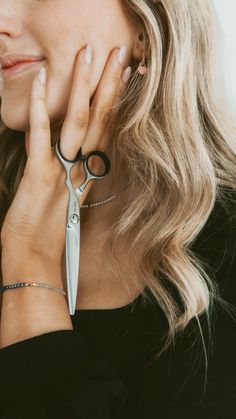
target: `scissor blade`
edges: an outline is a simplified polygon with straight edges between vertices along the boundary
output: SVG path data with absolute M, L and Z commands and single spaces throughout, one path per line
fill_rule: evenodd
M 67 225 L 66 234 L 66 260 L 67 282 L 67 287 L 69 310 L 70 314 L 74 315 L 75 311 L 77 295 L 78 281 L 79 270 L 80 248 L 80 221 L 76 224 L 71 224 L 73 223 Z

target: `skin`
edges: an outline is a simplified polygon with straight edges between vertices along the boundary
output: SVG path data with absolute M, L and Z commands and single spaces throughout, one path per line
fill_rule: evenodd
M 136 59 L 142 59 L 143 46 L 138 38 L 139 32 L 124 14 L 120 0 L 91 0 L 87 3 L 82 0 L 67 0 L 65 5 L 65 0 L 20 0 L 16 2 L 12 0 L 0 0 L 0 53 L 4 53 L 4 46 L 7 51 L 27 52 L 47 58 L 48 82 L 47 104 L 54 138 L 61 129 L 61 120 L 65 117 L 71 88 L 73 69 L 77 52 L 87 44 L 93 45 L 94 57 L 90 93 L 93 95 L 101 77 L 105 63 L 111 50 L 115 47 L 127 46 L 128 50 L 126 64 L 127 66 L 132 55 Z M 29 96 L 32 77 L 36 69 L 24 77 L 1 84 L 0 92 L 2 101 L 1 116 L 5 124 L 12 129 L 24 131 L 29 130 Z M 93 202 L 107 196 L 112 176 L 97 185 L 90 194 L 89 199 Z M 114 185 L 112 191 L 119 191 L 124 188 Z
M 28 158 L 24 181 L 19 189 L 5 223 L 5 250 L 3 264 L 7 268 L 8 258 L 16 248 L 21 249 L 19 264 L 22 258 L 39 252 L 27 242 L 23 242 L 21 233 L 27 227 L 20 222 L 19 209 L 32 207 L 33 192 L 36 188 L 40 204 L 37 208 L 35 216 L 38 221 L 35 228 L 30 231 L 31 243 L 41 243 L 39 262 L 33 256 L 29 276 L 40 274 L 41 265 L 51 272 L 52 266 L 58 264 L 64 245 L 63 238 L 64 228 L 60 230 L 57 226 L 64 225 L 66 206 L 68 196 L 64 186 L 64 174 L 57 160 L 49 161 L 48 152 L 60 132 L 62 153 L 68 158 L 72 157 L 82 145 L 84 154 L 96 148 L 104 149 L 109 157 L 112 143 L 105 125 L 101 123 L 101 112 L 117 100 L 117 94 L 121 94 L 123 84 L 119 80 L 131 57 L 141 61 L 145 48 L 139 37 L 141 31 L 126 16 L 119 0 L 91 0 L 87 2 L 80 0 L 67 0 L 66 5 L 64 0 L 17 0 L 0 0 L 0 54 L 8 52 L 27 53 L 46 57 L 47 81 L 44 100 L 46 109 L 42 110 L 40 129 L 39 102 L 36 106 L 36 97 L 32 92 L 32 83 L 39 68 L 34 68 L 17 78 L 2 82 L 0 88 L 1 102 L 1 117 L 6 126 L 26 133 L 26 147 Z M 120 289 L 120 284 L 113 284 L 109 272 L 109 262 L 104 268 L 99 250 L 111 223 L 118 214 L 122 200 L 122 193 L 119 201 L 115 200 L 108 204 L 82 213 L 81 224 L 81 250 L 80 273 L 77 308 L 108 307 L 120 306 L 127 303 L 137 295 L 137 289 L 133 290 L 133 295 L 127 301 L 127 292 Z M 91 99 L 93 108 L 86 129 L 79 129 L 72 117 L 81 118 L 79 113 L 84 115 L 85 105 L 78 106 L 83 84 L 75 81 L 82 74 L 78 63 L 78 53 L 88 44 L 92 46 L 93 56 L 87 88 L 87 103 Z M 95 183 L 91 182 L 85 191 L 81 203 L 102 200 L 109 190 L 113 193 L 122 191 L 127 186 L 122 179 L 112 179 L 112 168 L 108 177 Z M 45 178 L 41 179 L 41 185 L 35 183 L 42 173 L 41 166 L 44 166 L 44 176 L 54 185 L 60 182 L 61 196 L 57 191 L 58 202 L 55 213 L 48 217 L 48 229 L 41 228 L 45 226 L 45 208 L 51 208 L 55 200 L 55 190 L 49 194 L 50 198 L 45 196 Z M 124 61 L 120 67 L 114 64 L 119 46 L 127 46 L 127 53 Z M 52 237 L 53 259 L 48 260 L 48 249 L 42 254 L 42 243 L 49 243 Z M 4 270 L 5 279 L 14 278 L 14 271 L 18 273 L 20 268 L 15 257 L 17 266 L 11 266 L 12 271 Z M 38 143 L 42 148 L 42 137 L 45 136 L 45 149 L 40 161 Z M 56 222 L 54 231 L 52 225 L 60 211 L 61 222 Z M 16 298 L 17 291 L 7 294 L 4 298 Z M 47 323 L 50 329 L 49 314 L 45 308 L 41 310 L 47 314 Z M 42 128 L 45 124 L 48 120 L 47 135 Z M 101 276 L 101 268 L 103 273 L 103 285 L 100 284 Z M 23 336 L 28 336 L 33 330 L 26 332 Z M 36 164 L 40 171 L 34 172 Z M 46 171 L 46 160 L 50 164 Z M 7 314 L 5 313 L 5 326 L 7 323 Z M 18 314 L 20 307 L 15 303 Z M 102 237 L 97 243 L 95 237 Z M 60 316 L 64 312 L 60 306 Z M 62 282 L 66 281 L 62 273 Z M 30 147 L 35 153 L 30 154 Z M 53 322 L 52 329 L 57 328 Z M 57 230 L 58 237 L 54 238 Z M 46 297 L 48 306 L 48 292 Z M 75 174 L 74 181 L 78 180 Z

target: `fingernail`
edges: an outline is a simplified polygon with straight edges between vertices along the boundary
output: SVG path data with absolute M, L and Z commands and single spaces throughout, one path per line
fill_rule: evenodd
M 87 46 L 85 50 L 85 60 L 88 65 L 90 65 L 92 61 L 92 49 L 90 45 L 87 45 Z
M 121 47 L 117 55 L 117 57 L 119 64 L 122 64 L 124 60 L 126 53 L 127 49 L 126 46 L 122 46 L 124 47 Z
M 127 83 L 131 75 L 132 70 L 130 66 L 128 66 L 123 72 L 121 78 L 124 83 Z
M 44 85 L 46 82 L 46 69 L 45 67 L 41 67 L 41 68 L 38 74 L 38 78 L 41 84 Z

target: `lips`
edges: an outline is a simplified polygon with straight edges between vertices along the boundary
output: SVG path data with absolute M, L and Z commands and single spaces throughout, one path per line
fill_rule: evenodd
M 9 63 L 2 66 L 3 71 L 4 70 L 10 68 L 19 64 L 26 63 L 35 62 L 33 61 L 18 61 L 10 64 Z
M 33 56 L 26 55 L 22 56 L 16 54 L 12 55 L 9 54 L 2 57 L 0 57 L 0 65 L 2 65 L 1 71 L 0 74 L 1 80 L 5 81 L 10 80 L 21 75 L 22 74 L 27 72 L 33 70 L 34 67 L 40 64 L 46 60 L 45 58 Z
M 15 65 L 23 63 L 31 63 L 44 60 L 43 59 L 43 57 L 41 57 L 29 55 L 23 54 L 25 55 L 15 54 L 5 54 L 5 55 L 0 57 L 0 65 L 2 70 L 7 69 L 12 67 Z

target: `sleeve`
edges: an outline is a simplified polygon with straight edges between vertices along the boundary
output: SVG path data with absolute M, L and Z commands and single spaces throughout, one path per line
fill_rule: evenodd
M 80 333 L 74 330 L 61 330 L 32 337 L 0 349 L 1 378 L 0 383 L 0 419 L 24 419 L 28 418 L 43 419 L 55 418 L 60 419 L 119 419 L 127 398 L 127 389 L 118 374 L 106 360 L 96 358 L 92 352 L 85 337 Z

